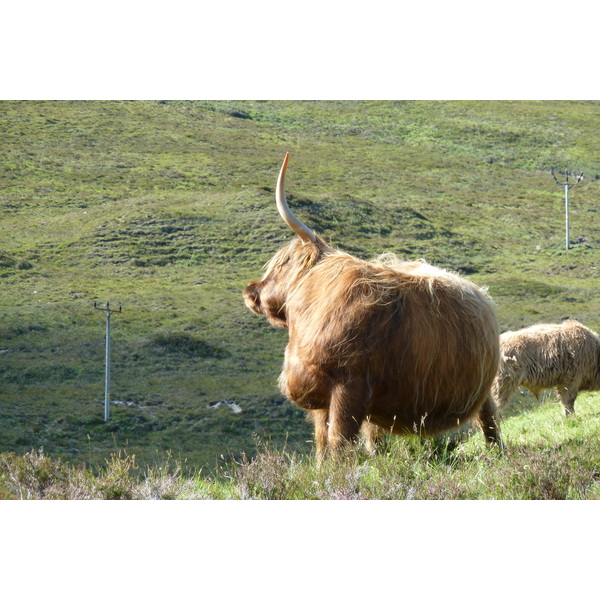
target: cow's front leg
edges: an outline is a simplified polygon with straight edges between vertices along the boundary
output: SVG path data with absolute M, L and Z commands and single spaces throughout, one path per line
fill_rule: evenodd
M 325 456 L 328 438 L 328 426 L 329 410 L 327 409 L 310 410 L 310 416 L 314 425 L 314 434 L 316 446 L 317 464 L 321 464 Z

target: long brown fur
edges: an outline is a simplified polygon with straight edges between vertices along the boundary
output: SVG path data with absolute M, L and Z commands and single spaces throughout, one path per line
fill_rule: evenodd
M 362 423 L 370 434 L 374 425 L 397 434 L 416 433 L 432 434 L 454 428 L 472 419 L 478 419 L 487 441 L 502 444 L 490 390 L 499 362 L 499 335 L 493 304 L 484 291 L 460 276 L 421 262 L 402 262 L 391 253 L 369 262 L 330 247 L 317 234 L 311 242 L 296 238 L 276 254 L 267 265 L 263 278 L 248 284 L 243 293 L 247 306 L 256 313 L 264 315 L 273 325 L 289 329 L 289 340 L 279 384 L 282 393 L 299 406 L 309 411 L 313 421 L 318 454 L 322 457 L 327 445 L 334 451 L 347 442 L 355 442 Z
M 558 324 L 538 324 L 515 332 L 509 331 L 500 336 L 501 357 L 499 370 L 492 388 L 493 397 L 500 410 L 504 409 L 519 386 L 525 387 L 538 398 L 542 390 L 555 387 L 565 415 L 569 417 L 574 411 L 574 402 L 580 390 L 600 390 L 600 337 L 591 330 L 575 320 L 568 320 Z

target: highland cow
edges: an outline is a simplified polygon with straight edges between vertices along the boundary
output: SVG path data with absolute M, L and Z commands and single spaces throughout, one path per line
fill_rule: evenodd
M 567 320 L 559 324 L 538 324 L 515 332 L 509 331 L 500 336 L 501 359 L 499 369 L 492 388 L 492 395 L 499 409 L 504 409 L 519 386 L 526 388 L 538 398 L 542 390 L 555 387 L 565 415 L 568 416 L 574 413 L 574 403 L 579 391 L 600 389 L 600 337 L 588 328 L 574 320 Z
M 289 156 L 285 156 L 277 184 L 276 201 L 280 215 L 297 236 L 270 259 L 262 278 L 247 285 L 243 292 L 246 304 L 254 312 L 265 316 L 272 325 L 289 329 L 289 337 L 283 369 L 279 381 L 281 393 L 308 412 L 314 422 L 317 453 L 321 459 L 328 446 L 332 452 L 356 440 L 361 426 L 371 434 L 375 426 L 396 434 L 414 433 L 433 434 L 455 428 L 474 419 L 478 420 L 487 442 L 502 445 L 494 403 L 489 393 L 499 362 L 499 334 L 493 304 L 485 292 L 464 278 L 423 262 L 403 262 L 390 253 L 367 262 L 333 248 L 292 214 L 285 197 L 284 182 Z

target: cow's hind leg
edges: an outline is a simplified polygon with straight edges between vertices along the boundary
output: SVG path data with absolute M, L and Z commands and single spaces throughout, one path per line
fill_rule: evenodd
M 360 434 L 364 442 L 366 451 L 370 454 L 374 454 L 376 449 L 377 440 L 379 436 L 379 430 L 377 426 L 372 423 L 367 418 L 363 422 L 360 429 Z
M 338 454 L 341 449 L 355 442 L 365 416 L 367 403 L 366 388 L 363 382 L 351 379 L 347 381 L 337 380 L 332 389 L 329 413 L 328 443 L 332 454 Z
M 478 417 L 479 424 L 482 430 L 485 439 L 488 444 L 495 444 L 502 450 L 504 450 L 504 446 L 501 435 L 499 424 L 499 418 L 496 404 L 489 393 L 480 410 Z

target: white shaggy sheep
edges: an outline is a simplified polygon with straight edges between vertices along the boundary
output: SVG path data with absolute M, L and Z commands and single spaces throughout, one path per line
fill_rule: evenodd
M 542 390 L 555 387 L 566 417 L 574 413 L 574 403 L 579 391 L 600 390 L 600 337 L 588 328 L 574 320 L 568 320 L 558 324 L 539 324 L 515 332 L 509 331 L 500 336 L 501 356 L 499 370 L 492 387 L 492 395 L 499 409 L 504 409 L 513 393 L 522 385 L 538 398 Z

